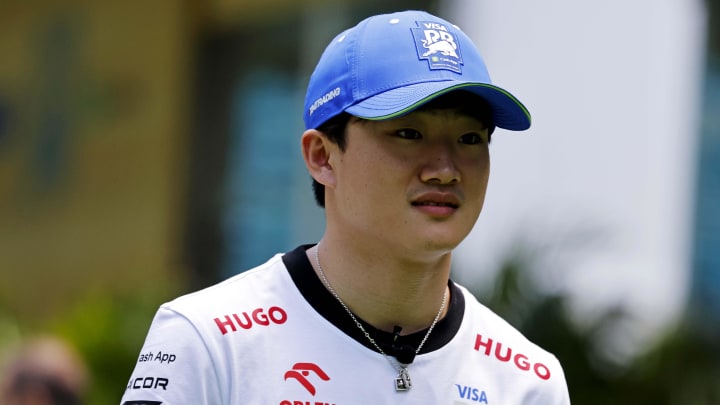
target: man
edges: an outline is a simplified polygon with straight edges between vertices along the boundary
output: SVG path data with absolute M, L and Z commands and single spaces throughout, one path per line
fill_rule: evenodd
M 174 300 L 159 309 L 125 393 L 123 404 L 470 404 L 569 404 L 562 368 L 555 357 L 529 342 L 517 331 L 478 302 L 467 290 L 449 280 L 452 250 L 469 234 L 482 208 L 489 174 L 488 142 L 495 127 L 521 131 L 530 127 L 530 116 L 524 106 L 508 92 L 491 84 L 482 58 L 469 39 L 453 24 L 424 12 L 411 11 L 371 17 L 337 36 L 326 49 L 309 82 L 305 105 L 305 130 L 300 144 L 318 201 L 326 210 L 326 231 L 318 244 L 303 246 L 207 289 Z

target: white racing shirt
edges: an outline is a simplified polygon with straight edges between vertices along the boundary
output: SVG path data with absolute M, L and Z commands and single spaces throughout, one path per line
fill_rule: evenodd
M 519 404 L 564 405 L 570 403 L 562 368 L 555 357 L 529 341 L 521 333 L 480 303 L 464 288 L 450 281 L 451 295 L 447 316 L 439 321 L 420 352 L 407 367 L 413 387 L 407 391 L 395 391 L 396 365 L 376 350 L 338 302 L 323 286 L 305 255 L 306 245 L 284 255 L 276 255 L 263 265 L 237 275 L 211 287 L 176 299 L 161 306 L 155 316 L 122 400 L 123 405 L 235 404 L 309 405 L 396 404 Z M 378 330 L 364 322 L 364 327 L 388 355 L 417 347 L 427 331 L 401 336 Z

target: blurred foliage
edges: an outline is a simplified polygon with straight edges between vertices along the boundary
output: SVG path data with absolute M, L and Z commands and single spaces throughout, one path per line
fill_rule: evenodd
M 562 364 L 568 384 L 572 403 L 576 405 L 615 404 L 668 404 L 701 405 L 720 404 L 720 335 L 717 328 L 699 328 L 687 317 L 643 352 L 630 359 L 618 360 L 608 348 L 608 336 L 622 328 L 623 323 L 633 321 L 621 308 L 611 308 L 582 327 L 572 321 L 568 311 L 569 299 L 564 294 L 545 294 L 532 276 L 530 259 L 520 254 L 507 260 L 502 266 L 491 291 L 475 293 L 482 302 L 517 327 L 531 340 L 556 355 Z
M 55 333 L 73 343 L 84 358 L 91 372 L 92 381 L 88 404 L 113 404 L 118 403 L 134 366 L 152 317 L 159 304 L 154 294 L 141 292 L 132 295 L 120 296 L 112 296 L 98 293 L 92 295 L 62 318 L 55 320 L 51 328 Z
M 0 340 L 0 344 L 8 344 L 15 340 L 27 338 L 40 334 L 52 334 L 70 343 L 79 353 L 89 370 L 91 377 L 90 386 L 86 403 L 95 405 L 118 404 L 134 367 L 145 337 L 155 312 L 160 304 L 178 293 L 168 286 L 159 286 L 151 290 L 145 288 L 126 293 L 112 293 L 105 291 L 92 292 L 78 300 L 77 304 L 70 309 L 42 323 L 30 323 L 17 321 L 15 327 L 7 315 L 1 324 L 5 325 L 5 342 Z

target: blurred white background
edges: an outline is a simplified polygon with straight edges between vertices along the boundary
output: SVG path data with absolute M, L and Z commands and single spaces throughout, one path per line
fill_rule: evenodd
M 472 234 L 460 248 L 456 262 L 463 278 L 492 279 L 487 269 L 494 269 L 516 242 L 536 252 L 541 264 L 536 270 L 547 288 L 570 293 L 576 318 L 589 319 L 613 305 L 621 304 L 637 321 L 617 338 L 625 350 L 633 352 L 680 316 L 686 302 L 690 273 L 695 158 L 699 136 L 700 92 L 705 44 L 705 6 L 700 0 L 656 0 L 580 2 L 569 0 L 530 1 L 448 0 L 447 15 L 471 36 L 484 54 L 494 83 L 509 90 L 527 105 L 533 116 L 533 126 L 526 134 L 498 130 L 491 146 L 492 172 L 485 208 Z

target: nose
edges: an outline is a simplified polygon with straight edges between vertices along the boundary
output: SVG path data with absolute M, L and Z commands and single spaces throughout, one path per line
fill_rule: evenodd
M 422 168 L 420 174 L 420 178 L 423 182 L 427 183 L 447 185 L 455 184 L 461 182 L 461 174 L 456 165 L 454 155 L 451 147 L 438 145 L 431 150 L 426 164 Z

